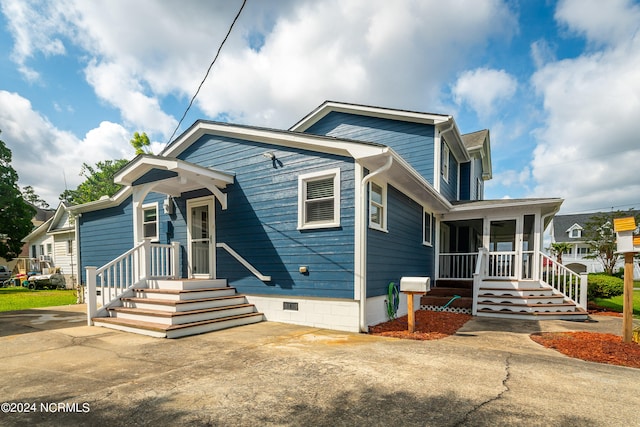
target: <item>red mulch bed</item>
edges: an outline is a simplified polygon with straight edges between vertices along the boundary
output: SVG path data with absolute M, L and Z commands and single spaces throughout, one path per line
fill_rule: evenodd
M 555 332 L 553 333 L 541 333 L 531 335 L 531 339 L 539 344 L 557 351 L 570 357 L 596 362 L 636 368 L 640 368 L 640 345 L 634 342 L 630 343 L 622 343 L 622 337 L 611 334 L 588 332 Z M 471 315 L 434 311 L 418 310 L 415 314 L 415 333 L 408 333 L 407 315 L 369 328 L 369 333 L 373 335 L 418 340 L 431 340 L 440 339 L 452 335 L 468 321 L 473 317 Z M 620 316 L 620 313 L 606 312 L 597 312 L 598 315 Z
M 415 329 L 413 333 L 408 333 L 408 321 L 406 315 L 390 321 L 369 327 L 369 333 L 373 335 L 419 340 L 431 340 L 440 339 L 452 335 L 468 321 L 473 317 L 471 315 L 446 312 L 441 312 L 422 310 L 415 311 Z
M 576 358 L 589 361 L 638 368 L 640 368 L 640 345 L 634 342 L 626 343 L 622 342 L 622 337 L 612 334 L 588 332 L 567 332 L 557 333 L 542 333 L 530 335 L 532 340 L 544 346 L 555 350 L 570 357 Z

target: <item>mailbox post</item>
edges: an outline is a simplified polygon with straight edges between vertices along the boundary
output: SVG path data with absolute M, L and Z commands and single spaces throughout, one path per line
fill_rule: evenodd
M 430 290 L 430 277 L 402 277 L 400 281 L 400 291 L 407 295 L 408 311 L 408 329 L 409 333 L 413 333 L 415 329 L 415 321 L 414 298 L 415 295 L 423 295 Z
M 633 320 L 632 316 L 633 310 L 633 259 L 638 250 L 634 245 L 638 239 L 633 237 L 633 233 L 636 228 L 635 219 L 632 217 L 614 219 L 614 230 L 616 233 L 617 253 L 624 253 L 625 266 L 624 264 L 624 282 L 623 305 L 623 342 L 632 342 L 633 328 Z

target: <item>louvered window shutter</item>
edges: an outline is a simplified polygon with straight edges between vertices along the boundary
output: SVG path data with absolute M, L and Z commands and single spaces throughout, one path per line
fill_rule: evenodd
M 333 177 L 320 179 L 306 182 L 305 218 L 306 223 L 334 221 L 334 181 Z

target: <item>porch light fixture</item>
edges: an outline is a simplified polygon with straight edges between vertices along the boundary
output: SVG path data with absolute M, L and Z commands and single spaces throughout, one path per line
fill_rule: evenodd
M 274 169 L 278 169 L 278 167 L 283 167 L 283 163 L 279 160 L 278 160 L 273 152 L 266 152 L 262 154 L 264 158 L 270 159 L 272 162 L 272 166 Z

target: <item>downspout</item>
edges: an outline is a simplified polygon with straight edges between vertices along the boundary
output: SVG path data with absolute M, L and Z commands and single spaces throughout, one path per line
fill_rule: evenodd
M 82 272 L 80 256 L 80 229 L 79 224 L 82 214 L 83 213 L 79 213 L 74 216 L 74 226 L 76 250 L 75 253 L 77 263 L 76 268 L 76 287 L 78 297 L 77 298 L 77 303 L 85 303 L 85 298 L 84 287 L 82 284 Z
M 366 214 L 368 205 L 366 204 L 367 196 L 367 186 L 370 180 L 376 176 L 390 169 L 393 162 L 393 156 L 389 153 L 386 163 L 381 167 L 364 177 L 361 182 L 361 188 L 362 214 L 364 218 L 362 218 L 360 237 L 360 264 L 361 268 L 360 287 L 360 318 L 359 320 L 361 332 L 367 332 L 366 311 L 366 287 L 367 279 L 366 275 L 367 271 L 367 241 L 368 219 Z

